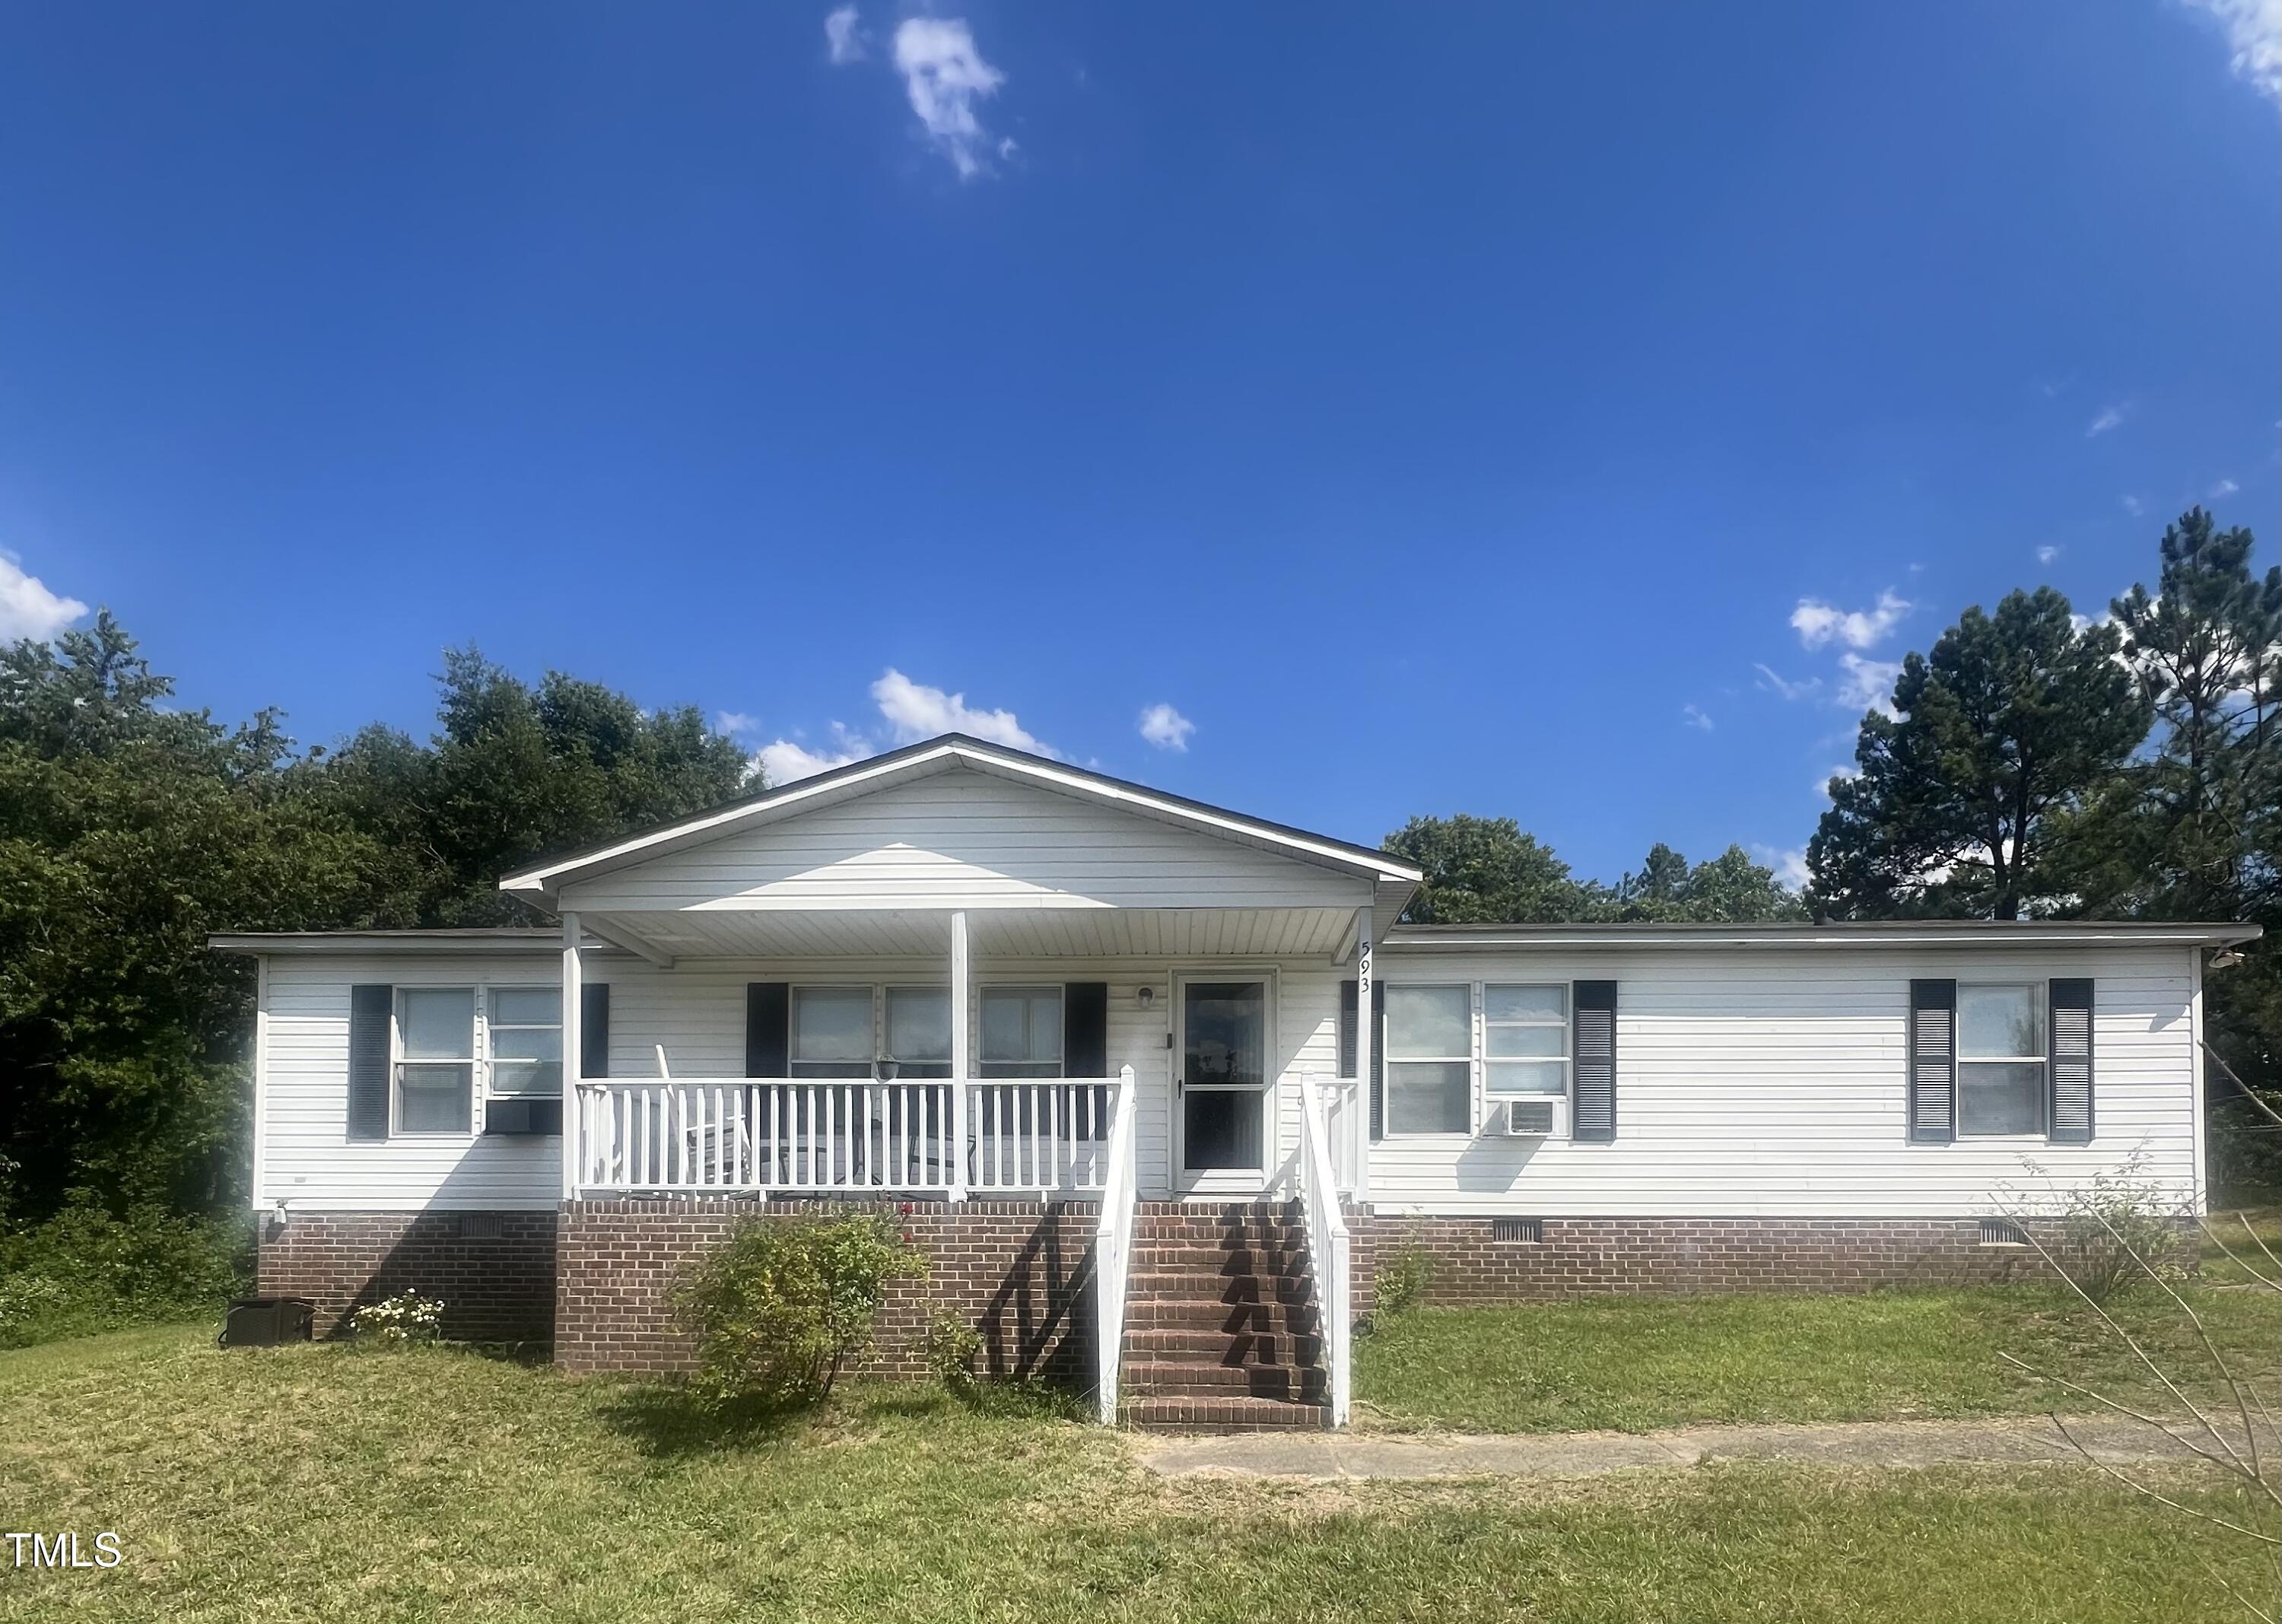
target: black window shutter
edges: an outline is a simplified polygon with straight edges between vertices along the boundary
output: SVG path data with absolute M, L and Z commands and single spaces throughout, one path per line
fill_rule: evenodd
M 1913 980 L 1910 984 L 1910 1022 L 1908 1039 L 1908 1138 L 1913 1144 L 1949 1144 L 1956 1138 L 1955 982 L 1952 980 Z
M 789 983 L 756 983 L 747 984 L 746 1076 L 752 1078 L 783 1078 L 789 1074 Z
M 583 1077 L 605 1078 L 609 1076 L 610 991 L 609 983 L 588 983 L 582 985 L 579 1072 Z
M 1610 1143 L 1616 1138 L 1617 1008 L 1618 983 L 1612 981 L 1580 981 L 1572 984 L 1572 1139 L 1587 1143 Z
M 1108 1076 L 1107 1013 L 1108 987 L 1106 983 L 1068 983 L 1064 987 L 1064 1076 L 1091 1079 Z
M 346 1137 L 353 1141 L 384 1141 L 389 1138 L 392 1006 L 392 987 L 383 984 L 355 984 L 351 989 L 346 1110 Z
M 1337 1075 L 1339 1078 L 1353 1078 L 1356 1076 L 1357 1058 L 1357 1039 L 1355 1018 L 1359 997 L 1357 981 L 1350 979 L 1340 982 L 1337 1040 L 1338 1044 Z
M 1370 1129 L 1371 1140 L 1384 1139 L 1386 1111 L 1385 1090 L 1386 1034 L 1385 983 L 1373 981 L 1372 1021 L 1374 1034 L 1370 1077 Z
M 2052 979 L 2048 986 L 2049 1047 L 2048 1052 L 2049 1084 L 2048 1138 L 2051 1143 L 2072 1145 L 2090 1144 L 2094 1133 L 2092 1012 L 2094 983 L 2088 978 Z

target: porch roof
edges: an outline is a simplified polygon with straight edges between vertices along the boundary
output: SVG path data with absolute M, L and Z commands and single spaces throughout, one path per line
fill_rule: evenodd
M 1376 849 L 1285 826 L 954 733 L 828 772 L 644 832 L 578 851 L 519 870 L 499 882 L 503 890 L 552 901 L 563 888 L 668 855 L 961 768 L 1008 781 L 1401 890 L 1403 902 L 1424 877 L 1420 869 Z

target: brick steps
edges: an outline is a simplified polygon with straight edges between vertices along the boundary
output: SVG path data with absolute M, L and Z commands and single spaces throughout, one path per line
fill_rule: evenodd
M 1321 1427 L 1328 1424 L 1319 1321 L 1303 1231 L 1289 1208 L 1259 1204 L 1218 1207 L 1147 1206 L 1138 1219 L 1127 1302 L 1121 1420 L 1147 1430 L 1199 1432 Z

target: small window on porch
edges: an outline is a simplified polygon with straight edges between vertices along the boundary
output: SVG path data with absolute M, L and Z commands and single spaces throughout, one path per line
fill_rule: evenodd
M 789 1071 L 795 1078 L 867 1077 L 873 1075 L 874 1055 L 873 988 L 867 985 L 795 987 L 791 991 Z
M 948 1078 L 951 1075 L 951 1011 L 949 989 L 943 987 L 889 986 L 886 991 L 888 1054 L 897 1065 L 900 1078 Z
M 986 987 L 982 993 L 982 1039 L 979 1076 L 986 1079 L 1059 1077 L 1064 1074 L 1063 1018 L 1063 989 L 1059 986 Z

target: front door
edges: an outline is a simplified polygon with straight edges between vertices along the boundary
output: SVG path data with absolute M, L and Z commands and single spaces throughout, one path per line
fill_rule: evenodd
M 1178 1184 L 1184 1194 L 1255 1194 L 1264 1184 L 1270 1126 L 1270 988 L 1263 978 L 1176 977 L 1176 1074 Z

